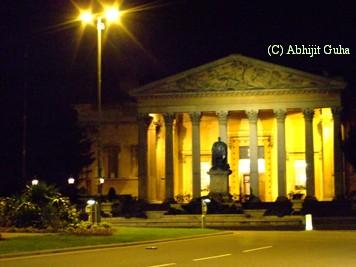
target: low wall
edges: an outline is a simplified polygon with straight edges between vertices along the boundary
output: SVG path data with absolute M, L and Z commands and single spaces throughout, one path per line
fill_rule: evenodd
M 291 229 L 300 230 L 304 229 L 304 216 L 287 216 L 283 217 L 269 216 L 265 216 L 251 217 L 244 214 L 234 214 L 218 215 L 213 214 L 205 216 L 204 221 L 205 227 L 211 228 L 232 229 Z M 121 226 L 152 227 L 185 227 L 194 228 L 202 226 L 202 215 L 165 215 L 161 214 L 156 217 L 151 217 L 146 219 L 134 218 L 124 218 L 120 217 L 112 218 L 103 218 L 102 221 L 110 223 L 114 225 Z

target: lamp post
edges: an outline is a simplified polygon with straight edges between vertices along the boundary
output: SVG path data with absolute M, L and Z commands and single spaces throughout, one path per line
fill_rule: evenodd
M 85 11 L 81 12 L 80 17 L 81 21 L 87 24 L 94 22 L 96 23 L 97 35 L 97 111 L 98 115 L 97 120 L 97 162 L 98 166 L 97 171 L 97 193 L 100 197 L 102 193 L 103 182 L 104 184 L 102 161 L 102 32 L 105 28 L 104 20 L 106 23 L 119 22 L 120 14 L 118 7 L 107 7 L 104 11 L 100 13 L 94 14 L 89 11 Z
M 70 176 L 67 181 L 67 190 L 66 190 L 71 203 L 76 203 L 76 195 L 75 178 L 74 178 L 71 176 Z
M 202 200 L 201 198 L 201 208 L 202 212 L 201 217 L 201 228 L 205 228 L 206 222 L 206 217 L 208 209 L 208 208 L 207 204 L 211 202 L 211 200 L 207 198 L 203 198 Z
M 39 184 L 39 181 L 35 176 L 31 182 L 32 185 L 35 186 Z

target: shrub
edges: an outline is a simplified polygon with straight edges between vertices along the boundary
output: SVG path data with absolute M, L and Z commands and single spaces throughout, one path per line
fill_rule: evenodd
M 235 204 L 231 205 L 226 203 L 226 201 L 223 197 L 216 195 L 215 194 L 213 198 L 212 196 L 206 197 L 207 196 L 203 197 L 196 198 L 190 201 L 188 204 L 182 205 L 182 207 L 185 213 L 190 214 L 201 214 L 202 210 L 202 200 L 205 199 L 210 199 L 210 202 L 207 203 L 207 214 L 242 214 L 243 212 L 242 208 L 239 205 Z M 181 211 L 173 210 L 172 209 L 167 212 L 167 214 L 179 214 L 183 213 Z
M 267 210 L 264 215 L 265 216 L 272 216 L 270 215 L 281 217 L 288 215 L 290 215 L 293 211 L 292 205 L 293 207 L 293 205 L 291 201 L 286 197 L 278 197 L 276 201 L 273 203 L 272 207 Z
M 147 218 L 145 211 L 148 203 L 143 200 L 137 200 L 133 198 L 131 197 L 133 196 L 125 196 L 125 197 L 118 200 L 117 202 L 113 203 L 111 213 L 113 217 L 117 217 L 119 216 L 127 218 L 134 217 L 143 218 Z
M 307 196 L 304 200 L 302 207 L 302 214 L 311 214 L 315 215 L 315 213 L 319 208 L 319 203 L 317 199 L 315 197 Z
M 104 223 L 100 224 L 93 224 L 86 222 L 79 222 L 81 223 L 71 225 L 66 228 L 64 232 L 68 234 L 82 236 L 94 235 L 95 236 L 105 236 L 112 235 L 114 231 L 112 227 L 108 224 Z
M 44 229 L 49 227 L 56 230 L 65 228 L 69 224 L 78 222 L 78 215 L 75 208 L 71 206 L 69 199 L 62 197 L 61 195 L 55 187 L 42 183 L 37 185 L 27 186 L 24 192 L 20 196 L 7 198 L 0 202 L 0 226 L 7 227 L 13 226 L 19 228 L 33 227 L 35 228 Z
M 183 210 L 187 213 L 190 214 L 200 214 L 202 213 L 201 204 L 201 199 L 203 198 L 193 198 L 188 204 L 182 205 Z

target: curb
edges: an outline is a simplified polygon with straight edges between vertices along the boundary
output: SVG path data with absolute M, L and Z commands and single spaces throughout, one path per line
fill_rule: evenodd
M 34 256 L 41 255 L 54 254 L 58 254 L 68 252 L 82 251 L 89 250 L 101 249 L 121 247 L 127 247 L 141 245 L 156 243 L 161 243 L 173 241 L 185 240 L 202 238 L 209 237 L 227 235 L 231 235 L 235 232 L 229 231 L 225 231 L 218 233 L 204 234 L 188 236 L 175 238 L 170 238 L 154 240 L 140 241 L 124 243 L 104 244 L 100 245 L 86 246 L 71 247 L 69 248 L 53 249 L 34 251 L 26 252 L 12 253 L 4 254 L 0 255 L 0 259 L 7 259 L 19 257 Z

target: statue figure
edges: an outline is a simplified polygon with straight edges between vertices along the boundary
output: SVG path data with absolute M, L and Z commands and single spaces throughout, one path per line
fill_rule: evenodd
M 227 146 L 223 141 L 222 142 L 220 137 L 219 137 L 217 142 L 214 143 L 212 147 L 212 169 L 230 170 L 229 164 L 227 162 Z

